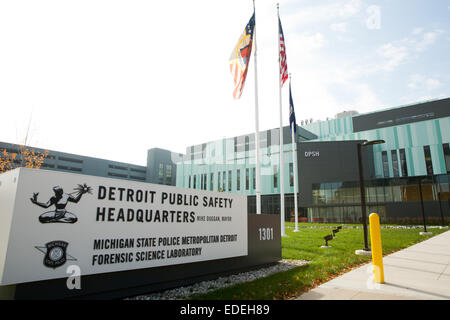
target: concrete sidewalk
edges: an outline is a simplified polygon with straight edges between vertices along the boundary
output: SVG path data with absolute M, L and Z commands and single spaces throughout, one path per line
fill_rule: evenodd
M 296 300 L 412 300 L 418 299 L 423 300 L 450 300 L 450 230 L 422 242 L 384 257 L 383 259 L 385 284 L 373 284 L 372 262 L 364 265 L 326 283 L 296 298 Z

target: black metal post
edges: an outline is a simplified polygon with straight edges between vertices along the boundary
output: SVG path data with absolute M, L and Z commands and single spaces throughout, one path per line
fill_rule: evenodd
M 445 224 L 444 219 L 441 202 L 440 195 L 440 183 L 439 179 L 435 179 L 435 176 L 433 176 L 432 179 L 433 185 L 434 195 L 437 199 L 439 204 L 440 213 L 441 217 L 441 225 L 444 226 Z M 438 188 L 439 186 L 439 190 Z
M 447 197 L 447 200 L 449 212 L 450 212 L 450 197 Z M 449 187 L 450 185 L 450 174 L 447 173 L 447 180 Z
M 424 209 L 423 198 L 422 191 L 421 178 L 419 178 L 419 188 L 420 198 L 422 214 L 424 226 L 424 232 L 427 232 L 426 225 L 426 221 Z
M 363 225 L 364 237 L 364 248 L 363 250 L 367 251 L 371 251 L 370 250 L 368 246 L 368 234 L 367 230 L 366 213 L 366 203 L 365 190 L 364 179 L 362 161 L 362 145 L 363 144 L 359 143 L 357 144 L 358 158 L 359 172 L 360 184 L 360 189 L 361 205 Z
M 445 222 L 443 214 L 442 206 L 441 201 L 440 192 L 438 192 L 438 199 L 440 211 L 441 217 L 441 224 L 444 228 L 445 225 Z

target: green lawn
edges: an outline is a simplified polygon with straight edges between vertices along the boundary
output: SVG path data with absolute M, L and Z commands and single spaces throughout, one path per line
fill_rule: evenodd
M 190 299 L 236 299 L 240 300 L 255 299 L 287 299 L 298 295 L 324 282 L 371 260 L 371 256 L 363 256 L 355 255 L 353 251 L 364 248 L 363 229 L 341 229 L 336 238 L 329 242 L 332 248 L 325 249 L 319 247 L 324 244 L 323 236 L 331 233 L 331 228 L 305 228 L 305 226 L 318 226 L 323 227 L 328 226 L 323 224 L 301 224 L 300 232 L 294 233 L 292 228 L 288 228 L 294 224 L 286 223 L 286 229 L 287 237 L 282 237 L 282 258 L 307 260 L 312 261 L 309 265 L 298 267 L 285 272 L 276 273 L 268 277 L 222 289 L 209 293 L 190 297 Z M 383 253 L 385 255 L 409 246 L 431 237 L 418 234 L 423 229 L 381 229 Z M 448 230 L 434 229 L 427 230 L 433 232 L 433 236 Z M 336 226 L 340 224 L 332 224 Z

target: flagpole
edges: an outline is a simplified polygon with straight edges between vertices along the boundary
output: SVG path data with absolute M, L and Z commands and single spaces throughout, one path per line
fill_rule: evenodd
M 291 132 L 292 138 L 292 147 L 293 165 L 294 187 L 294 191 L 295 223 L 295 227 L 294 232 L 299 232 L 298 225 L 298 201 L 297 197 L 298 191 L 298 185 L 297 178 L 298 174 L 297 169 L 297 153 L 295 136 L 294 129 L 295 124 L 296 123 L 292 122 Z M 289 74 L 289 76 L 290 86 L 291 88 L 291 74 Z
M 258 94 L 257 71 L 257 61 L 256 30 L 256 19 L 255 0 L 253 0 L 253 5 L 255 17 L 255 26 L 253 31 L 254 43 L 254 57 L 255 65 L 254 69 L 255 83 L 255 127 L 256 133 L 255 131 L 256 162 L 256 213 L 261 215 L 261 186 L 260 177 L 261 173 L 260 164 L 260 148 L 259 125 L 259 121 L 258 98 Z
M 279 108 L 280 130 L 280 143 L 279 147 L 280 155 L 279 159 L 280 173 L 280 208 L 281 236 L 286 236 L 285 229 L 285 207 L 284 184 L 284 147 L 283 136 L 282 113 L 282 84 L 281 61 L 281 56 L 279 53 L 279 66 L 280 70 L 279 77 Z M 278 34 L 278 47 L 280 51 L 280 28 L 278 22 L 278 27 L 279 31 Z M 277 14 L 279 19 L 279 5 L 277 2 Z

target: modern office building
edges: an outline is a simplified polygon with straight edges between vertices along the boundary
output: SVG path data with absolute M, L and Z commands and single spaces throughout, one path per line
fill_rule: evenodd
M 298 128 L 296 138 L 298 172 L 293 172 L 291 137 L 288 127 L 283 128 L 284 139 L 283 154 L 285 202 L 285 217 L 288 221 L 293 215 L 293 175 L 297 173 L 299 180 L 299 213 L 303 220 L 331 222 L 358 222 L 361 218 L 361 212 L 357 144 L 365 141 L 384 140 L 385 143 L 361 148 L 368 211 L 379 213 L 384 222 L 419 222 L 422 216 L 439 221 L 450 215 L 449 177 L 450 169 L 450 98 L 403 106 L 364 114 L 353 112 L 339 114 L 335 119 L 308 123 Z M 177 166 L 177 186 L 190 188 L 238 193 L 249 195 L 249 212 L 255 212 L 255 160 L 254 133 L 242 136 L 205 143 L 187 148 L 187 154 Z M 280 193 L 279 128 L 260 132 L 261 154 L 262 213 L 280 214 Z
M 205 143 L 187 148 L 183 161 L 177 164 L 177 186 L 205 190 L 211 190 L 249 195 L 249 212 L 256 212 L 255 192 L 256 184 L 255 139 L 255 133 Z M 261 170 L 261 185 L 263 213 L 272 213 L 279 214 L 279 189 L 280 185 L 279 172 L 280 132 L 279 128 L 260 132 Z M 285 191 L 287 198 L 286 208 L 287 212 L 293 210 L 294 173 L 292 155 L 292 138 L 290 129 L 287 125 L 283 129 L 284 153 L 283 164 L 285 168 Z M 298 126 L 295 138 L 297 142 L 316 139 L 319 137 Z
M 299 188 L 298 200 L 300 220 L 314 222 L 361 222 L 361 206 L 359 166 L 357 147 L 365 141 L 384 140 L 385 143 L 361 147 L 361 158 L 364 174 L 365 194 L 369 212 L 378 212 L 383 222 L 417 223 L 425 216 L 429 220 L 437 223 L 450 218 L 450 97 L 363 114 L 353 111 L 339 112 L 333 120 L 306 122 L 297 128 L 293 153 L 290 128 L 286 126 L 283 130 L 282 163 L 280 164 L 279 128 L 260 132 L 262 213 L 280 214 L 280 165 L 284 165 L 285 220 L 290 221 L 294 215 L 294 175 L 298 176 Z M 250 134 L 209 142 L 188 147 L 185 155 L 158 148 L 148 150 L 147 167 L 49 150 L 49 156 L 45 159 L 42 169 L 53 170 L 178 186 L 188 188 L 243 194 L 248 196 L 248 213 L 256 213 L 256 184 L 255 134 Z M 0 142 L 0 150 L 17 153 L 20 146 Z M 294 172 L 293 154 L 297 163 L 298 172 Z M 39 148 L 31 148 L 39 152 L 45 152 Z
M 147 151 L 147 166 L 142 166 L 126 163 L 78 155 L 56 151 L 48 150 L 48 156 L 45 157 L 41 169 L 52 170 L 84 174 L 89 175 L 146 182 L 159 184 L 172 185 L 176 185 L 176 163 L 181 159 L 183 155 L 166 150 L 157 148 L 152 148 Z M 20 145 L 0 142 L 0 151 L 6 150 L 9 153 L 13 153 L 20 154 Z M 40 153 L 44 153 L 46 150 L 40 148 L 30 147 L 26 147 Z M 19 156 L 15 160 L 16 164 L 20 164 L 21 160 Z

